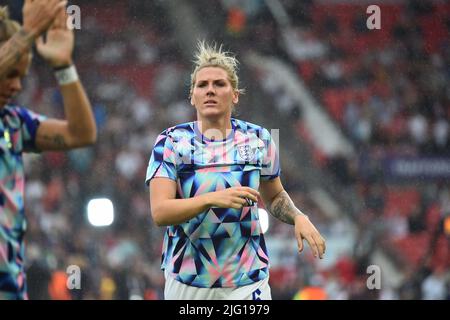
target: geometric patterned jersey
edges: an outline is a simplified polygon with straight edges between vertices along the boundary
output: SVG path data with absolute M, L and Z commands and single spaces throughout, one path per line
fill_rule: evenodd
M 38 126 L 45 117 L 34 113 L 24 108 L 16 106 L 4 106 L 0 111 L 0 299 L 26 299 L 26 288 L 24 268 L 24 248 L 23 239 L 26 228 L 26 221 L 24 207 L 24 169 L 21 153 L 31 151 L 37 152 L 35 145 L 35 139 Z
M 246 186 L 258 190 L 260 181 L 274 179 L 280 175 L 279 161 L 275 144 L 268 130 L 256 125 L 240 120 L 231 118 L 232 129 L 227 133 L 226 139 L 213 141 L 203 136 L 199 130 L 197 122 L 191 122 L 168 128 L 158 136 L 149 161 L 146 178 L 147 186 L 152 178 L 163 177 L 177 181 L 177 199 L 189 198 L 235 186 Z M 268 276 L 269 261 L 266 247 L 258 216 L 257 204 L 240 209 L 212 207 L 183 223 L 167 227 L 164 237 L 161 268 L 177 280 L 188 285 L 204 288 L 235 287 L 247 285 L 262 280 Z

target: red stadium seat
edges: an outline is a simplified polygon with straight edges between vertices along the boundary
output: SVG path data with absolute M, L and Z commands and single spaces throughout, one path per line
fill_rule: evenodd
M 432 261 L 432 267 L 435 268 L 442 268 L 449 269 L 450 267 L 450 239 L 445 236 L 446 235 L 441 235 L 438 240 L 434 248 L 431 249 L 435 252 L 434 253 Z
M 314 62 L 306 61 L 298 64 L 298 67 L 299 73 L 303 80 L 307 82 L 314 76 L 315 67 L 313 63 Z
M 426 52 L 430 54 L 436 51 L 443 41 L 449 38 L 449 33 L 447 29 L 444 24 L 444 21 L 440 19 L 435 16 L 428 16 L 421 19 L 420 23 L 424 35 L 425 47 Z
M 440 222 L 441 218 L 441 209 L 439 205 L 438 204 L 434 204 L 428 208 L 426 216 L 426 224 L 427 228 L 430 232 L 434 232 L 438 226 Z
M 328 89 L 323 92 L 323 102 L 328 110 L 335 120 L 341 123 L 343 119 L 344 109 L 345 105 L 347 101 L 347 97 L 343 90 L 335 89 Z
M 415 188 L 410 188 L 390 187 L 387 191 L 385 195 L 386 203 L 384 213 L 387 216 L 391 216 L 397 214 L 401 215 L 406 216 L 413 212 L 413 209 L 420 205 L 420 195 L 419 191 Z
M 423 232 L 419 234 L 411 234 L 399 239 L 394 241 L 394 243 L 400 255 L 407 259 L 407 261 L 415 266 L 419 263 L 426 253 L 428 249 L 430 240 L 430 236 L 427 232 Z

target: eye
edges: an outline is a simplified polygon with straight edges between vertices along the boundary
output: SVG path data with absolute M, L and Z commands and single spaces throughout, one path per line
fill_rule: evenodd
M 20 76 L 19 72 L 18 72 L 15 70 L 14 70 L 8 74 L 7 77 L 9 79 L 13 79 Z
M 206 86 L 206 83 L 205 82 L 201 82 L 197 84 L 198 85 L 196 86 L 201 88 Z

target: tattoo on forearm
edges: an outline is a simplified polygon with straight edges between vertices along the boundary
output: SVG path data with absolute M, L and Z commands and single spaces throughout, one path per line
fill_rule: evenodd
M 29 50 L 33 42 L 33 37 L 26 32 L 22 29 L 0 47 L 0 79 L 4 77 L 8 72 L 11 67 L 20 60 L 21 56 L 28 50 Z
M 282 191 L 273 201 L 270 206 L 269 210 L 272 215 L 276 218 L 285 223 L 293 225 L 295 220 L 294 218 L 298 215 L 304 215 L 299 209 L 295 207 L 295 205 L 291 199 L 286 191 Z

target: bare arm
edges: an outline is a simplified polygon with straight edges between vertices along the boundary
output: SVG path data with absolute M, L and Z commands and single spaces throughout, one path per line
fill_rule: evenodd
M 247 203 L 244 197 L 247 197 L 256 202 L 259 194 L 257 191 L 247 187 L 235 187 L 215 192 L 207 193 L 190 198 L 182 199 L 176 199 L 176 190 L 177 186 L 175 181 L 167 178 L 155 178 L 150 181 L 150 199 L 152 218 L 158 226 L 176 225 L 187 221 L 193 218 L 202 212 L 213 206 L 218 207 L 240 209 Z
M 309 220 L 308 216 L 299 210 L 295 205 L 287 192 L 283 188 L 280 177 L 267 181 L 261 181 L 260 189 L 262 198 L 267 208 L 271 215 L 283 222 L 295 226 L 295 233 L 300 253 L 303 249 L 303 238 L 307 241 L 311 248 L 315 257 L 319 257 L 322 259 L 325 252 L 325 241 L 313 224 Z
M 36 145 L 38 149 L 43 151 L 48 150 L 66 150 L 93 144 L 96 140 L 96 126 L 90 103 L 88 98 L 80 81 L 60 87 L 64 102 L 64 107 L 66 120 L 50 119 L 42 122 L 38 129 L 36 137 Z
M 37 37 L 49 27 L 59 10 L 64 10 L 67 1 L 51 0 L 26 0 L 23 10 L 23 17 L 24 23 L 23 28 L 19 31 L 5 43 L 0 48 L 0 79 L 4 77 L 15 64 L 19 61 L 21 56 L 29 50 Z
M 207 210 L 211 205 L 208 201 L 207 197 L 201 196 L 185 199 L 175 199 L 176 195 L 176 182 L 167 178 L 153 178 L 150 183 L 150 199 L 152 218 L 158 226 L 175 225 L 182 223 L 194 217 L 201 212 Z
M 266 207 L 273 216 L 283 222 L 294 226 L 296 216 L 307 216 L 299 210 L 295 205 L 288 194 L 284 189 L 281 182 L 280 178 L 276 178 L 268 181 L 261 181 L 261 187 L 260 187 L 262 198 L 266 206 Z
M 66 84 L 60 85 L 60 90 L 63 98 L 65 115 L 65 120 L 50 119 L 42 122 L 38 129 L 36 139 L 36 145 L 39 150 L 65 150 L 88 145 L 96 142 L 96 126 L 90 102 L 87 96 L 83 86 L 79 80 Z M 74 38 L 73 31 L 67 29 L 66 22 L 67 17 L 65 11 L 61 11 L 56 18 L 54 23 L 47 33 L 47 40 L 45 43 L 41 37 L 37 42 L 37 47 L 39 54 L 45 58 L 53 68 L 64 66 L 70 66 L 72 63 L 72 54 L 74 43 Z
M 19 61 L 23 54 L 29 50 L 34 42 L 34 37 L 24 30 L 22 29 L 12 37 L 4 44 L 0 48 L 0 79 L 4 77 L 17 62 Z

